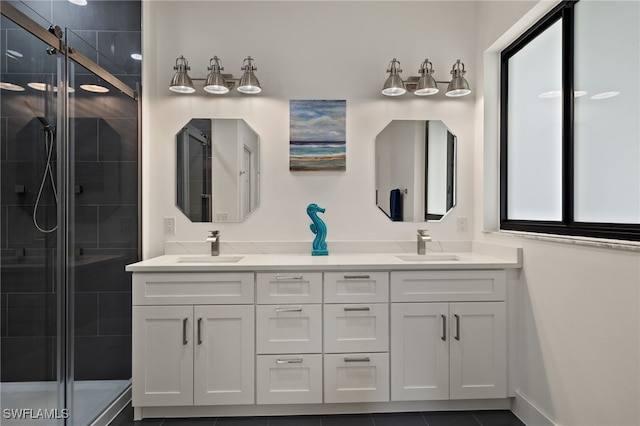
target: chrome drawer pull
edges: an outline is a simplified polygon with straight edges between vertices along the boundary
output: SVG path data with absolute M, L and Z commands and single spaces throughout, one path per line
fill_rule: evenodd
M 344 357 L 344 361 L 345 363 L 354 362 L 370 362 L 370 358 L 368 357 Z
M 187 326 L 188 318 L 184 318 L 183 321 L 183 345 L 187 345 L 188 344 L 187 333 Z
M 366 306 L 356 307 L 349 307 L 345 306 L 344 309 L 345 312 L 352 311 L 370 311 L 370 307 Z
M 288 359 L 278 359 L 276 360 L 276 364 L 298 364 L 303 362 L 303 360 L 300 356 L 300 358 Z
M 303 279 L 303 275 L 299 275 L 283 276 L 277 275 L 276 278 L 277 281 L 284 280 L 301 280 Z
M 285 308 L 279 307 L 275 309 L 276 314 L 277 313 L 286 312 L 300 312 L 302 311 L 302 307 L 297 307 Z
M 344 275 L 344 279 L 347 280 L 355 280 L 366 279 L 370 279 L 370 275 Z

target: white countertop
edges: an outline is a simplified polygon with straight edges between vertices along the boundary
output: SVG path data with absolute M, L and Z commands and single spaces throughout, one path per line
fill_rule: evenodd
M 522 264 L 521 257 L 521 249 L 470 242 L 468 251 L 453 251 L 439 252 L 429 251 L 424 255 L 418 255 L 414 252 L 380 253 L 337 253 L 324 256 L 313 256 L 309 254 L 287 253 L 224 253 L 219 256 L 188 253 L 163 255 L 126 266 L 128 272 L 216 272 L 239 271 L 314 271 L 365 270 L 369 271 L 400 270 L 438 270 L 491 269 L 520 268 Z

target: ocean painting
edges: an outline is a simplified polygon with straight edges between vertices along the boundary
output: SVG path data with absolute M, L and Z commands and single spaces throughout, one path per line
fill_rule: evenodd
M 290 100 L 290 171 L 346 171 L 346 100 Z

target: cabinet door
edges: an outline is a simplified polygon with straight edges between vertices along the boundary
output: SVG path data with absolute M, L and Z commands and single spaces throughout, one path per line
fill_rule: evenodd
M 193 306 L 134 306 L 132 313 L 133 328 L 132 349 L 133 392 L 132 399 L 132 406 L 176 406 L 193 404 L 193 342 L 192 338 L 193 322 Z
M 430 400 L 449 399 L 449 341 L 451 337 L 448 332 L 448 303 L 391 303 L 391 401 Z
M 254 307 L 250 305 L 226 305 L 206 306 L 194 306 L 194 405 L 217 405 L 254 404 Z
M 389 352 L 389 312 L 388 303 L 380 304 L 336 305 L 324 304 L 324 353 L 374 352 Z
M 506 398 L 506 307 L 505 302 L 475 302 L 473 303 L 454 303 L 450 305 L 451 326 L 450 355 L 451 366 L 450 377 L 450 399 Z

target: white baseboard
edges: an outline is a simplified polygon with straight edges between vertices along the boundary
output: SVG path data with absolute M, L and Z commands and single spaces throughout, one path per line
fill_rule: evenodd
M 516 395 L 511 404 L 511 410 L 526 426 L 561 426 L 560 424 L 553 421 L 534 404 L 517 390 Z

